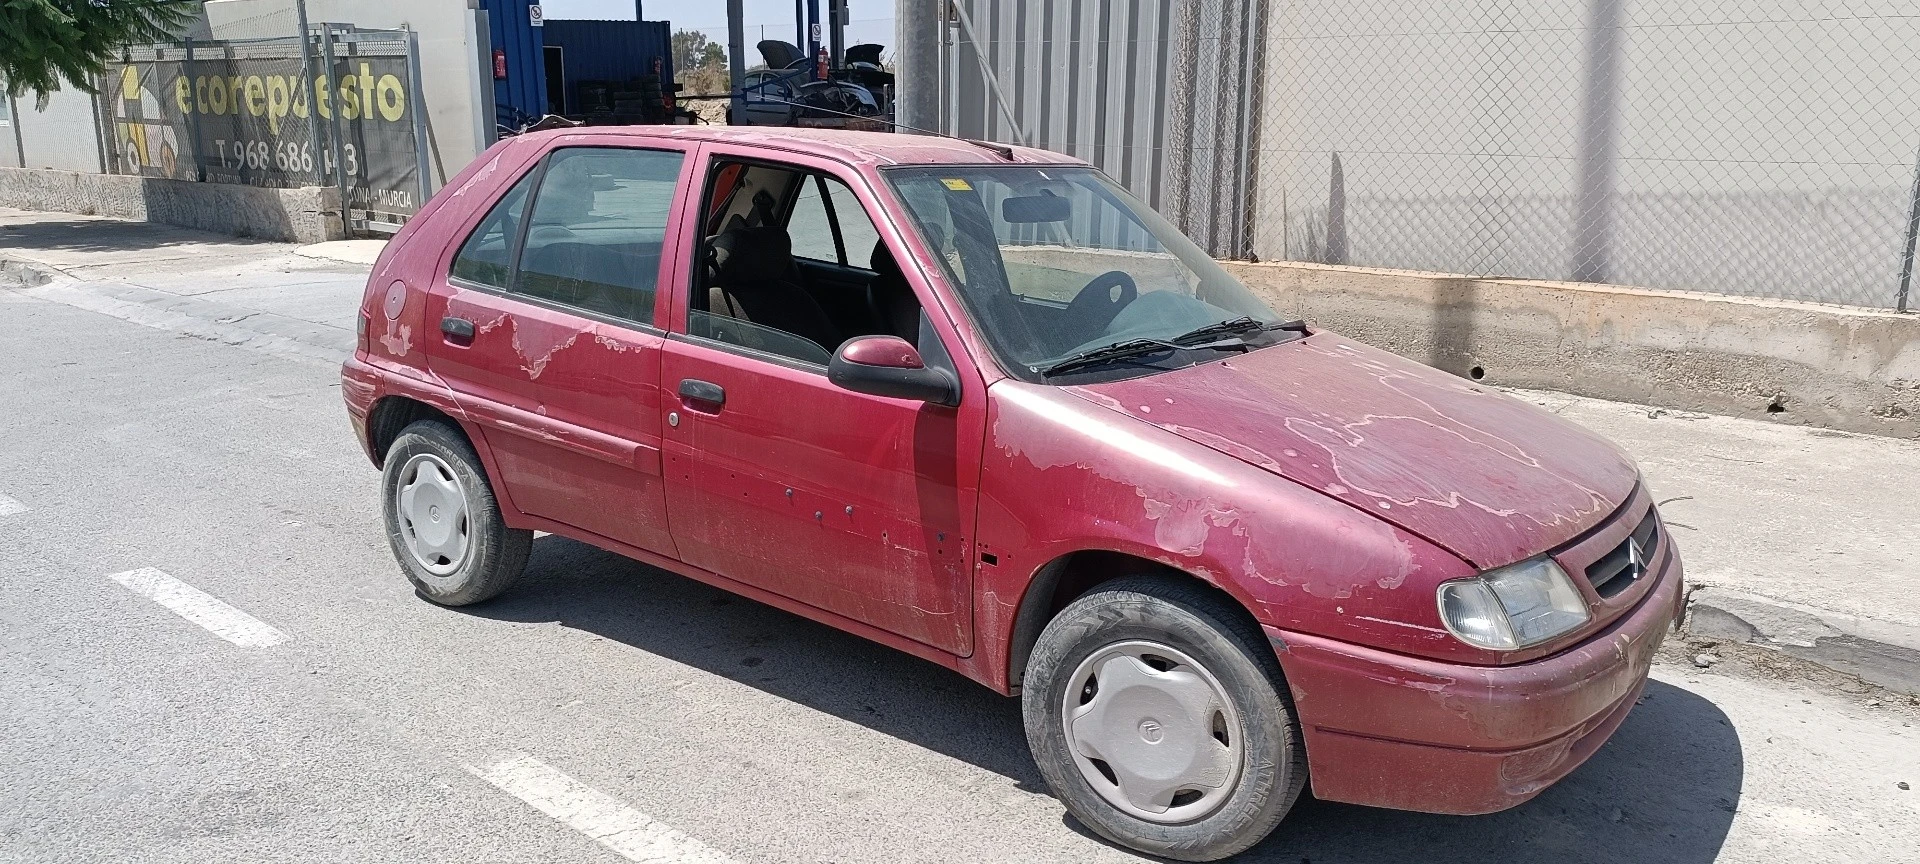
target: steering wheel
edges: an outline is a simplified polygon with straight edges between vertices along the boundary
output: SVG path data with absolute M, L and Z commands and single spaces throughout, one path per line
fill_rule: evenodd
M 1139 292 L 1134 279 L 1125 271 L 1113 270 L 1097 276 L 1087 283 L 1067 306 L 1062 316 L 1069 337 L 1068 344 L 1081 344 L 1102 333 L 1124 307 L 1137 299 Z

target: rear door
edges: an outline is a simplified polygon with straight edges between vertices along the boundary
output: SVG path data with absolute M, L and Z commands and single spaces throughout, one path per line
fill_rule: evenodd
M 690 180 L 690 154 L 676 143 L 648 144 L 641 147 L 557 147 L 520 178 L 473 230 L 452 245 L 429 306 L 429 368 L 451 388 L 461 407 L 481 429 L 495 461 L 495 485 L 518 511 L 620 544 L 671 557 L 676 552 L 667 524 L 660 446 L 662 400 L 657 380 L 664 335 L 658 324 L 658 285 L 678 279 L 679 263 L 662 250 L 675 247 L 680 200 Z

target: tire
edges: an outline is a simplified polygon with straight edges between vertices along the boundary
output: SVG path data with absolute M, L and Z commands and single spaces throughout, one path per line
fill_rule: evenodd
M 1133 576 L 1109 582 L 1070 603 L 1043 629 L 1026 668 L 1022 698 L 1026 732 L 1035 761 L 1053 793 L 1079 821 L 1110 841 L 1152 855 L 1184 861 L 1212 861 L 1241 852 L 1265 838 L 1291 809 L 1306 783 L 1307 769 L 1300 730 L 1277 660 L 1256 625 L 1237 606 L 1198 587 L 1165 577 Z M 1164 805 L 1131 800 L 1121 782 L 1129 766 L 1163 770 L 1173 754 L 1207 753 L 1184 761 L 1190 770 L 1171 772 L 1203 781 L 1174 792 Z M 1148 778 L 1132 788 L 1156 788 L 1187 781 Z M 1185 701 L 1165 702 L 1157 681 Z M 1089 756 L 1088 751 L 1111 752 L 1114 762 Z M 1067 724 L 1077 718 L 1081 732 L 1070 737 Z M 1211 787 L 1204 781 L 1226 777 Z
M 477 454 L 461 433 L 443 421 L 422 420 L 405 427 L 390 446 L 384 460 L 382 492 L 386 528 L 395 559 L 420 596 L 443 606 L 462 606 L 489 600 L 506 590 L 524 570 L 531 550 L 532 531 L 507 527 Z

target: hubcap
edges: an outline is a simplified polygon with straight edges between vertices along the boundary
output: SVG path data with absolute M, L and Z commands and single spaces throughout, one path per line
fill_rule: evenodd
M 447 463 L 435 455 L 422 453 L 414 456 L 402 467 L 395 494 L 395 508 L 405 544 L 419 565 L 434 576 L 450 576 L 459 569 L 468 551 L 470 529 L 466 500 L 457 477 Z
M 1217 679 L 1193 658 L 1173 648 L 1149 641 L 1129 641 L 1103 647 L 1079 664 L 1070 680 L 1062 715 L 1066 737 L 1074 762 L 1089 785 L 1109 803 L 1133 817 L 1168 825 L 1200 818 L 1218 808 L 1233 792 L 1241 772 L 1243 752 L 1238 714 Z

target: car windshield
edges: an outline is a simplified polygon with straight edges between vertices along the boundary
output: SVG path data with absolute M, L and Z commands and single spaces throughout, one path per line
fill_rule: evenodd
M 1126 376 L 1196 364 L 1218 357 L 1223 344 L 1242 349 L 1271 344 L 1279 317 L 1168 222 L 1094 169 L 1081 167 L 969 165 L 889 169 L 884 173 L 911 211 L 920 232 L 1009 373 L 1030 381 L 1056 380 L 1064 376 Z

